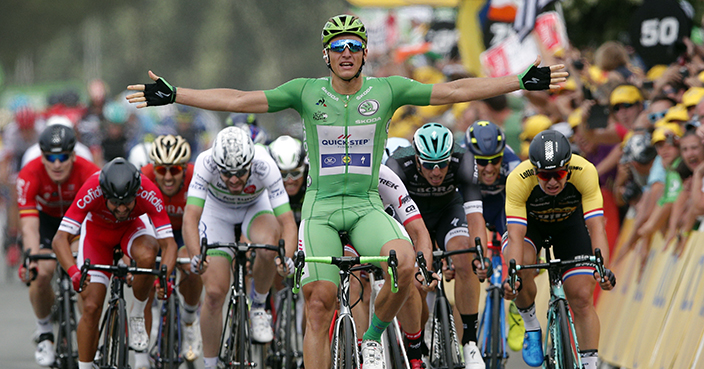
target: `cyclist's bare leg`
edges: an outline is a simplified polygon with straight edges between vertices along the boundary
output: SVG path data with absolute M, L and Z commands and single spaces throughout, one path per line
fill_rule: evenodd
M 390 322 L 392 320 L 406 300 L 411 289 L 415 288 L 412 282 L 415 271 L 414 265 L 415 259 L 415 252 L 410 242 L 402 239 L 395 239 L 385 243 L 381 250 L 381 255 L 387 256 L 391 250 L 395 250 L 398 260 L 398 281 L 398 293 L 391 293 L 391 286 L 390 277 L 387 273 L 385 276 L 386 281 L 376 299 L 375 306 L 375 314 L 382 322 Z M 386 264 L 384 262 L 381 267 L 386 268 Z
M 156 258 L 159 248 L 157 241 L 154 237 L 147 235 L 143 235 L 138 237 L 133 241 L 130 252 L 130 256 L 136 263 L 137 267 L 142 268 L 154 268 Z M 135 275 L 133 279 L 132 286 L 134 297 L 140 301 L 144 301 L 148 298 L 154 282 L 154 275 L 143 274 L 141 275 Z
M 201 275 L 205 292 L 205 297 L 201 309 L 201 333 L 203 341 L 203 357 L 216 357 L 218 353 L 222 326 L 223 305 L 230 287 L 230 281 L 231 275 L 229 258 L 218 256 L 208 256 L 208 269 Z
M 79 361 L 84 362 L 92 362 L 94 358 L 98 343 L 99 327 L 99 323 L 103 308 L 103 303 L 106 295 L 107 287 L 101 283 L 89 283 L 82 293 L 84 309 L 77 327 L 77 338 L 79 357 Z
M 35 316 L 39 319 L 46 319 L 51 313 L 52 307 L 54 303 L 54 292 L 51 285 L 51 281 L 55 270 L 56 270 L 56 262 L 51 260 L 42 260 L 37 263 L 37 275 L 35 280 L 31 282 L 29 289 L 29 296 L 31 304 L 34 310 Z M 42 249 L 37 252 L 43 254 L 51 253 L 52 250 Z
M 478 309 L 480 286 L 478 278 L 472 271 L 471 262 L 473 257 L 472 253 L 452 255 L 452 260 L 455 271 L 455 302 L 457 309 L 462 314 L 478 314 Z M 457 236 L 450 239 L 446 245 L 446 250 L 450 251 L 471 248 L 469 237 Z
M 514 299 L 516 306 L 520 309 L 525 309 L 529 307 L 534 303 L 537 292 L 537 287 L 534 280 L 535 274 L 535 270 L 525 270 L 517 272 L 521 280 L 522 288 L 515 300 Z M 523 246 L 523 264 L 528 265 L 535 264 L 537 260 L 536 251 L 532 245 L 524 241 Z
M 317 319 L 307 319 L 305 323 L 305 332 L 303 344 L 303 354 L 305 368 L 312 369 L 321 369 L 330 368 L 331 364 L 330 350 L 326 349 L 330 347 L 329 336 L 329 330 L 332 319 L 337 303 L 337 287 L 334 283 L 320 280 L 308 283 L 302 289 L 305 301 L 305 315 L 315 317 Z
M 593 292 L 595 288 L 596 282 L 591 275 L 572 275 L 564 283 L 564 290 L 571 309 L 574 315 L 574 324 L 579 344 L 580 350 L 597 350 L 600 332 L 600 322 L 593 303 Z
M 423 307 L 424 302 L 422 301 L 418 289 L 414 287 L 410 291 L 407 299 L 399 311 L 397 317 L 399 324 L 406 333 L 415 333 L 421 330 L 422 326 L 421 324 Z
M 252 275 L 254 279 L 254 287 L 256 292 L 260 294 L 267 294 L 271 288 L 276 273 L 276 269 L 274 260 L 277 254 L 269 250 L 257 250 L 257 254 L 254 262 Z M 273 245 L 278 245 L 281 233 L 279 222 L 273 214 L 263 214 L 254 218 L 248 230 L 248 236 L 252 243 L 259 243 Z
M 180 265 L 181 270 L 179 280 L 179 291 L 183 297 L 184 303 L 191 306 L 197 306 L 200 302 L 203 285 L 200 275 L 190 272 L 190 265 Z M 189 257 L 188 251 L 186 247 L 181 247 L 178 252 L 178 258 L 185 258 Z

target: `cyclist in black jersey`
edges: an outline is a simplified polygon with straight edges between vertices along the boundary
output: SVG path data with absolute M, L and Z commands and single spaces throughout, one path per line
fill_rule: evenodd
M 485 221 L 482 212 L 482 198 L 473 154 L 454 143 L 452 131 L 437 123 L 429 123 L 416 130 L 413 139 L 413 147 L 399 149 L 387 160 L 387 165 L 400 177 L 412 198 L 418 206 L 424 221 L 433 239 L 441 249 L 454 250 L 472 247 L 471 239 L 478 236 L 482 241 L 482 245 L 486 245 Z M 463 327 L 462 343 L 464 348 L 466 368 L 485 368 L 476 344 L 477 336 L 478 308 L 480 288 L 479 279 L 472 273 L 471 258 L 468 254 L 453 256 L 453 261 L 456 271 L 455 302 L 462 319 Z M 479 278 L 485 279 L 489 265 L 488 258 L 484 269 L 478 269 Z

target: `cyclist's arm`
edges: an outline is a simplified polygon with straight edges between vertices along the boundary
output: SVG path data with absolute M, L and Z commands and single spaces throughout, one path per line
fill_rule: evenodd
M 486 223 L 483 214 L 483 205 L 481 193 L 481 188 L 477 178 L 477 174 L 475 170 L 475 160 L 473 155 L 467 150 L 462 156 L 460 160 L 460 166 L 458 170 L 459 188 L 463 198 L 463 206 L 467 220 L 468 228 L 472 241 L 472 246 L 475 244 L 473 240 L 477 237 L 481 238 L 481 243 L 484 247 L 484 256 L 488 256 L 488 248 L 486 248 L 487 242 Z
M 405 228 L 413 243 L 415 250 L 423 252 L 424 257 L 426 260 L 426 265 L 432 265 L 432 242 L 428 231 L 422 218 L 415 218 L 405 223 Z
M 297 249 L 298 236 L 297 231 L 298 231 L 293 212 L 289 210 L 277 216 L 277 219 L 282 227 L 282 237 L 285 241 L 286 255 L 287 256 L 292 258 L 294 255 Z
M 173 237 L 166 237 L 168 238 L 157 239 L 157 242 L 161 250 L 162 260 L 163 264 L 167 265 L 167 275 L 170 275 L 174 269 L 176 265 L 176 261 L 178 249 L 178 245 Z
M 187 203 L 185 208 L 183 217 L 182 234 L 184 241 L 190 256 L 192 257 L 200 254 L 200 236 L 198 227 L 203 210 L 202 206 L 197 204 Z
M 509 223 L 507 226 L 508 242 L 503 252 L 504 260 L 510 261 L 511 259 L 515 259 L 517 265 L 522 265 L 524 261 L 523 258 L 524 254 L 523 245 L 527 229 L 527 226 L 519 224 L 513 224 Z
M 25 217 L 20 217 L 19 221 L 22 239 L 23 247 L 26 250 L 31 250 L 31 253 L 34 254 L 38 253 L 40 249 L 40 222 L 38 217 L 34 216 L 29 216 Z
M 588 229 L 591 240 L 592 246 L 592 252 L 597 248 L 601 249 L 604 260 L 604 265 L 608 267 L 609 253 L 609 248 L 608 241 L 605 229 L 605 220 L 603 216 L 596 216 L 584 220 Z
M 68 271 L 70 267 L 76 264 L 75 260 L 72 253 L 70 246 L 70 241 L 73 236 L 72 234 L 61 230 L 58 230 L 55 235 L 52 242 L 52 248 L 59 262 L 64 270 Z
M 200 90 L 178 87 L 175 102 L 191 106 L 209 110 L 238 112 L 249 113 L 266 113 L 268 110 L 268 104 L 267 99 L 263 91 L 244 91 L 232 89 L 212 89 Z

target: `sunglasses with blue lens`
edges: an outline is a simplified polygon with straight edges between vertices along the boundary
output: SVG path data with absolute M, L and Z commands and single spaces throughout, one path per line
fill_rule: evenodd
M 450 162 L 450 158 L 440 161 L 426 161 L 419 158 L 418 159 L 423 168 L 433 171 L 436 168 L 443 169 L 448 166 Z
M 328 44 L 327 49 L 340 53 L 344 52 L 345 48 L 349 48 L 350 52 L 356 53 L 365 49 L 366 45 L 362 42 L 357 40 L 349 39 L 340 39 L 332 42 Z
M 62 163 L 66 161 L 70 158 L 70 153 L 60 153 L 58 154 L 44 154 L 44 158 L 48 161 L 52 163 L 53 163 L 57 160 Z

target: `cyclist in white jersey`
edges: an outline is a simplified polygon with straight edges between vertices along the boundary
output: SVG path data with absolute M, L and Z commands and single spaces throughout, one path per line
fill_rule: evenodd
M 201 153 L 196 159 L 193 177 L 189 187 L 183 225 L 183 237 L 192 259 L 192 272 L 198 272 L 200 237 L 207 237 L 208 243 L 240 241 L 235 239 L 235 226 L 241 223 L 242 235 L 252 242 L 277 245 L 280 238 L 284 238 L 289 256 L 294 253 L 297 236 L 297 229 L 279 171 L 274 161 L 263 146 L 254 145 L 248 133 L 237 127 L 227 127 L 218 133 L 212 148 Z M 216 366 L 222 328 L 222 308 L 230 286 L 231 266 L 233 252 L 229 249 L 213 249 L 208 252 L 206 267 L 201 271 L 205 295 L 201 310 L 201 332 L 203 340 L 203 354 L 206 368 Z M 276 254 L 269 250 L 258 252 L 253 267 L 254 287 L 251 294 L 252 304 L 250 312 L 253 340 L 264 343 L 272 340 L 271 317 L 264 309 L 267 295 L 272 285 L 276 268 L 274 262 Z

